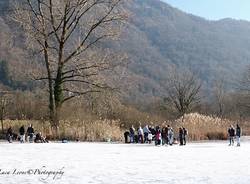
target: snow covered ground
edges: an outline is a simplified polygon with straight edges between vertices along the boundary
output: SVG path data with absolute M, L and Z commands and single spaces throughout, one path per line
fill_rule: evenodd
M 23 144 L 15 143 L 11 144 L 3 143 L 0 144 L 0 184 L 32 184 L 36 183 L 63 184 L 83 184 L 87 183 L 100 184 L 184 184 L 250 184 L 250 141 L 244 141 L 241 147 L 229 147 L 226 142 L 191 143 L 184 147 L 178 146 L 167 146 L 157 147 L 153 145 L 133 145 L 100 143 L 70 143 L 64 144 L 60 143 L 38 144 Z M 47 171 L 59 172 L 49 175 Z

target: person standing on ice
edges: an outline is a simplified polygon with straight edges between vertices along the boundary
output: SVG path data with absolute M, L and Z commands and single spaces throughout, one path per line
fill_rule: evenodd
M 124 134 L 125 143 L 129 143 L 128 138 L 130 133 L 128 132 L 130 131 L 125 131 Z
M 34 130 L 32 124 L 30 124 L 27 130 L 27 133 L 29 142 L 33 142 L 34 134 Z
M 179 136 L 180 146 L 183 146 L 183 140 L 184 134 L 183 129 L 181 126 L 179 129 Z
M 174 141 L 174 132 L 171 126 L 170 128 L 169 126 L 168 131 L 168 142 L 170 146 L 172 146 Z
M 148 137 L 148 142 L 150 145 L 153 139 L 153 136 L 151 132 L 149 130 Z
M 167 125 L 166 130 L 167 135 L 166 140 L 166 144 L 170 144 L 170 142 L 168 134 L 171 127 L 169 126 L 171 125 Z
M 130 131 L 130 143 L 134 143 L 135 141 L 135 129 L 133 125 L 130 127 L 129 133 Z
M 183 144 L 186 145 L 187 137 L 188 133 L 187 129 L 183 127 Z
M 232 124 L 228 130 L 229 144 L 229 146 L 233 146 L 234 144 L 235 130 Z
M 157 145 L 161 145 L 162 141 L 161 131 L 159 126 L 157 126 L 156 129 L 155 142 L 156 147 Z
M 148 142 L 148 135 L 150 131 L 149 130 L 148 125 L 146 125 L 143 129 L 144 137 L 144 141 L 145 143 Z
M 168 129 L 167 126 L 163 126 L 161 133 L 162 131 L 162 142 L 163 146 L 164 144 L 168 144 L 167 139 L 168 139 L 167 136 Z M 165 122 L 164 121 L 164 123 L 165 123 Z
M 155 139 L 156 131 L 153 125 L 152 128 L 150 125 L 149 129 L 152 135 L 152 140 Z
M 237 123 L 236 130 L 236 134 L 237 146 L 240 146 L 240 142 L 241 132 L 242 132 L 240 127 Z
M 13 131 L 11 126 L 10 126 L 7 131 L 7 139 L 9 143 L 12 143 Z
M 139 126 L 138 131 L 138 142 L 140 143 L 144 143 L 143 136 L 143 130 L 141 126 Z
M 19 130 L 20 138 L 20 142 L 23 143 L 25 142 L 25 130 L 24 126 L 21 126 Z

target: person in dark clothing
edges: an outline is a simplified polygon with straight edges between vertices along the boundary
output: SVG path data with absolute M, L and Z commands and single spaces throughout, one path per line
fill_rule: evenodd
M 125 143 L 129 143 L 128 139 L 129 137 L 130 132 L 129 131 L 125 131 L 124 135 L 125 141 Z
M 242 132 L 240 127 L 237 123 L 236 130 L 236 134 L 237 146 L 240 146 L 240 142 L 241 132 Z
M 154 127 L 149 127 L 149 129 L 152 135 L 152 140 L 155 140 L 156 131 Z
M 156 130 L 155 141 L 155 145 L 161 145 L 162 141 L 162 137 L 161 134 L 162 136 L 161 131 L 159 125 L 158 127 L 157 125 Z
M 130 131 L 130 136 L 129 134 L 130 138 L 130 143 L 134 143 L 135 141 L 135 129 L 133 125 L 130 127 L 129 133 Z
M 35 137 L 35 138 L 34 142 L 37 143 L 42 143 L 43 142 L 42 139 L 41 133 L 37 133 Z
M 168 128 L 165 126 L 164 128 L 163 126 L 161 133 L 162 131 L 162 143 L 163 145 L 168 143 L 167 142 L 168 137 L 167 139 L 168 135 L 167 137 L 168 132 Z
M 6 134 L 8 142 L 11 143 L 12 143 L 13 131 L 11 126 L 10 126 L 7 131 L 7 136 Z
M 134 137 L 134 142 L 132 143 L 139 143 L 139 138 L 138 134 L 135 134 Z
M 166 130 L 165 130 L 167 135 L 166 136 L 166 144 L 169 145 L 170 143 L 170 142 L 169 138 L 168 133 L 171 127 L 169 126 L 171 125 L 167 125 Z
M 32 125 L 31 123 L 27 130 L 27 133 L 29 142 L 33 142 L 34 132 L 34 130 Z
M 183 139 L 184 135 L 183 128 L 181 126 L 179 129 L 179 137 L 181 147 L 183 144 Z
M 37 143 L 48 143 L 48 139 L 47 141 L 46 137 L 43 136 L 41 132 L 40 132 L 36 134 L 34 142 Z
M 20 138 L 20 142 L 23 143 L 24 143 L 25 139 L 25 130 L 24 126 L 21 126 L 19 130 Z
M 63 138 L 62 139 L 62 143 L 68 143 L 68 139 L 65 137 Z
M 187 137 L 188 133 L 187 129 L 183 127 L 183 144 L 186 145 Z
M 229 144 L 229 146 L 233 146 L 234 144 L 235 130 L 233 126 L 231 124 L 231 126 L 228 130 Z

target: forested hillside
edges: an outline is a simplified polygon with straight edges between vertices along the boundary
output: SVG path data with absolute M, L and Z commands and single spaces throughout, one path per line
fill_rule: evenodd
M 117 83 L 121 89 L 124 99 L 130 102 L 142 102 L 145 97 L 149 99 L 155 96 L 164 96 L 165 90 L 164 86 L 168 71 L 172 66 L 188 68 L 198 75 L 203 82 L 203 87 L 206 91 L 212 86 L 215 79 L 221 76 L 230 80 L 238 77 L 249 62 L 250 58 L 250 23 L 246 21 L 239 21 L 230 19 L 226 19 L 218 21 L 209 21 L 199 17 L 185 13 L 168 5 L 158 0 L 134 0 L 124 6 L 131 14 L 128 24 L 122 33 L 120 41 L 112 46 L 115 49 L 127 53 L 129 62 L 128 67 L 117 80 L 111 80 L 111 82 Z M 28 43 L 24 44 L 25 43 L 19 29 L 11 20 L 10 15 L 12 11 L 12 6 L 8 4 L 12 0 L 1 0 L 0 3 L 0 62 L 0 70 L 6 69 L 8 74 L 1 73 L 0 82 L 6 87 L 12 89 L 32 89 L 34 86 L 33 78 L 34 73 L 39 73 L 43 67 L 39 61 L 33 60 L 33 56 L 26 48 Z

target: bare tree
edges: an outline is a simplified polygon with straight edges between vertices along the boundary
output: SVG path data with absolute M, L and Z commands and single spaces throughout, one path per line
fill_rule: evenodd
M 189 71 L 185 70 L 178 70 L 174 69 L 173 71 L 169 73 L 167 84 L 166 93 L 167 91 L 167 97 L 165 98 L 165 102 L 169 105 L 173 106 L 174 108 L 178 113 L 178 115 L 183 117 L 184 120 L 184 115 L 189 112 L 200 102 L 200 98 L 199 93 L 201 88 L 201 84 L 194 74 Z
M 126 18 L 127 14 L 122 8 L 121 4 L 123 0 L 33 0 L 16 0 L 14 20 L 20 23 L 20 24 L 25 31 L 28 44 L 37 51 L 38 49 L 42 55 L 46 68 L 46 75 L 40 78 L 42 80 L 47 80 L 48 84 L 49 98 L 50 119 L 53 127 L 57 130 L 59 125 L 60 110 L 64 102 L 81 95 L 94 92 L 99 92 L 103 89 L 111 88 L 106 83 L 101 80 L 100 74 L 104 71 L 117 66 L 120 60 L 115 57 L 109 49 L 102 49 L 105 43 L 101 41 L 117 38 L 120 32 L 121 24 Z
M 6 111 L 6 107 L 8 102 L 8 98 L 7 96 L 11 93 L 8 91 L 0 91 L 0 115 L 1 125 L 2 133 L 4 133 L 4 118 Z
M 225 100 L 226 96 L 225 85 L 225 81 L 222 79 L 217 79 L 214 84 L 213 93 L 214 93 L 215 101 L 217 105 L 218 109 L 217 115 L 220 117 L 223 117 L 225 110 Z

